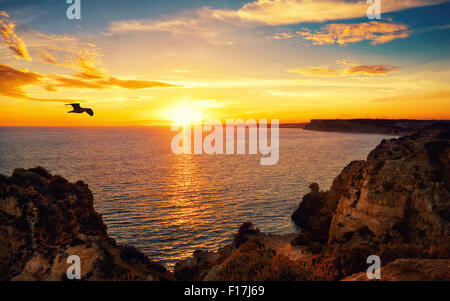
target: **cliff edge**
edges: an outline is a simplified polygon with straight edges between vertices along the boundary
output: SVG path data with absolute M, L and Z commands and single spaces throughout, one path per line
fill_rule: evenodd
M 329 231 L 329 242 L 349 242 L 353 241 L 371 243 L 410 243 L 430 245 L 431 244 L 440 245 L 449 241 L 450 229 L 450 132 L 444 131 L 424 131 L 416 134 L 400 138 L 383 141 L 369 154 L 366 161 L 355 161 L 349 164 L 335 180 L 328 194 L 328 203 L 336 208 Z M 367 235 L 357 235 L 364 231 Z

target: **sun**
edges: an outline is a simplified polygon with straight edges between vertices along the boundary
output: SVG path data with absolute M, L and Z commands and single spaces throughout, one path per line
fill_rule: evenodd
M 183 103 L 174 106 L 170 108 L 166 111 L 166 118 L 172 121 L 172 124 L 181 126 L 186 125 L 201 124 L 203 120 L 203 112 L 197 108 L 190 104 Z

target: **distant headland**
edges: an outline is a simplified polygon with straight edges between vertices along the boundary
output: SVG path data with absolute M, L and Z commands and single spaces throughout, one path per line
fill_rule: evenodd
M 403 135 L 410 134 L 414 132 L 426 129 L 440 128 L 446 125 L 450 125 L 450 120 L 424 120 L 402 119 L 313 119 L 308 123 L 290 123 L 280 124 L 280 128 L 302 128 L 306 130 L 333 132 L 356 133 L 384 134 L 389 135 Z

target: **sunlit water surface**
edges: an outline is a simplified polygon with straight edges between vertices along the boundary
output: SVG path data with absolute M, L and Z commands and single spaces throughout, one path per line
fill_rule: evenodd
M 201 249 L 213 250 L 220 246 L 230 242 L 239 225 L 246 221 L 251 221 L 264 232 L 275 233 L 285 233 L 295 231 L 289 217 L 296 208 L 311 182 L 317 182 L 322 189 L 328 189 L 336 175 L 352 160 L 365 159 L 370 151 L 382 140 L 390 136 L 317 132 L 298 129 L 280 129 L 280 156 L 278 164 L 271 166 L 261 166 L 259 155 L 174 155 L 170 147 L 171 139 L 176 133 L 164 128 L 0 128 L 0 173 L 10 175 L 16 167 L 30 168 L 40 165 L 73 181 L 80 179 L 87 183 L 94 194 L 96 210 L 101 213 L 111 235 L 120 243 L 137 246 L 151 258 L 170 267 L 177 261 L 190 256 L 194 250 Z

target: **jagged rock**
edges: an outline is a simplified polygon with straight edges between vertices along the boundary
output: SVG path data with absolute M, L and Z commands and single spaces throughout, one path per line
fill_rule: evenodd
M 392 262 L 385 266 L 382 266 L 380 270 L 381 281 L 450 281 L 450 259 L 399 259 Z M 365 272 L 348 276 L 342 280 L 344 281 L 369 281 Z
M 17 168 L 9 178 L 0 174 L 0 280 L 67 280 L 66 271 L 69 266 L 66 261 L 70 255 L 80 256 L 82 280 L 158 280 L 171 279 L 171 274 L 162 266 L 152 261 L 145 255 L 133 247 L 120 246 L 106 233 L 106 227 L 100 215 L 93 208 L 93 196 L 87 185 L 80 181 L 74 184 L 59 176 L 53 176 L 43 168 L 39 167 L 27 170 Z
M 250 222 L 244 222 L 240 227 L 233 240 L 233 248 L 237 248 L 248 240 L 249 240 L 249 237 L 256 235 L 260 233 L 259 229 L 255 228 L 253 224 Z
M 449 131 L 430 130 L 397 139 L 385 140 L 369 154 L 367 161 L 355 161 L 348 165 L 333 183 L 328 195 L 328 202 L 331 208 L 336 206 L 329 233 L 329 243 L 338 242 L 363 242 L 437 244 L 449 241 L 450 221 L 449 217 L 450 207 L 450 138 Z
M 326 243 L 328 239 L 328 233 L 331 222 L 333 212 L 329 207 L 327 201 L 327 192 L 321 192 L 317 183 L 312 183 L 309 187 L 312 191 L 304 196 L 297 210 L 292 214 L 291 218 L 296 225 L 301 228 L 302 232 L 306 232 L 309 234 L 299 237 L 295 240 L 302 244 L 306 244 L 311 240 L 317 241 L 322 243 Z M 304 240 L 308 238 L 308 242 Z

